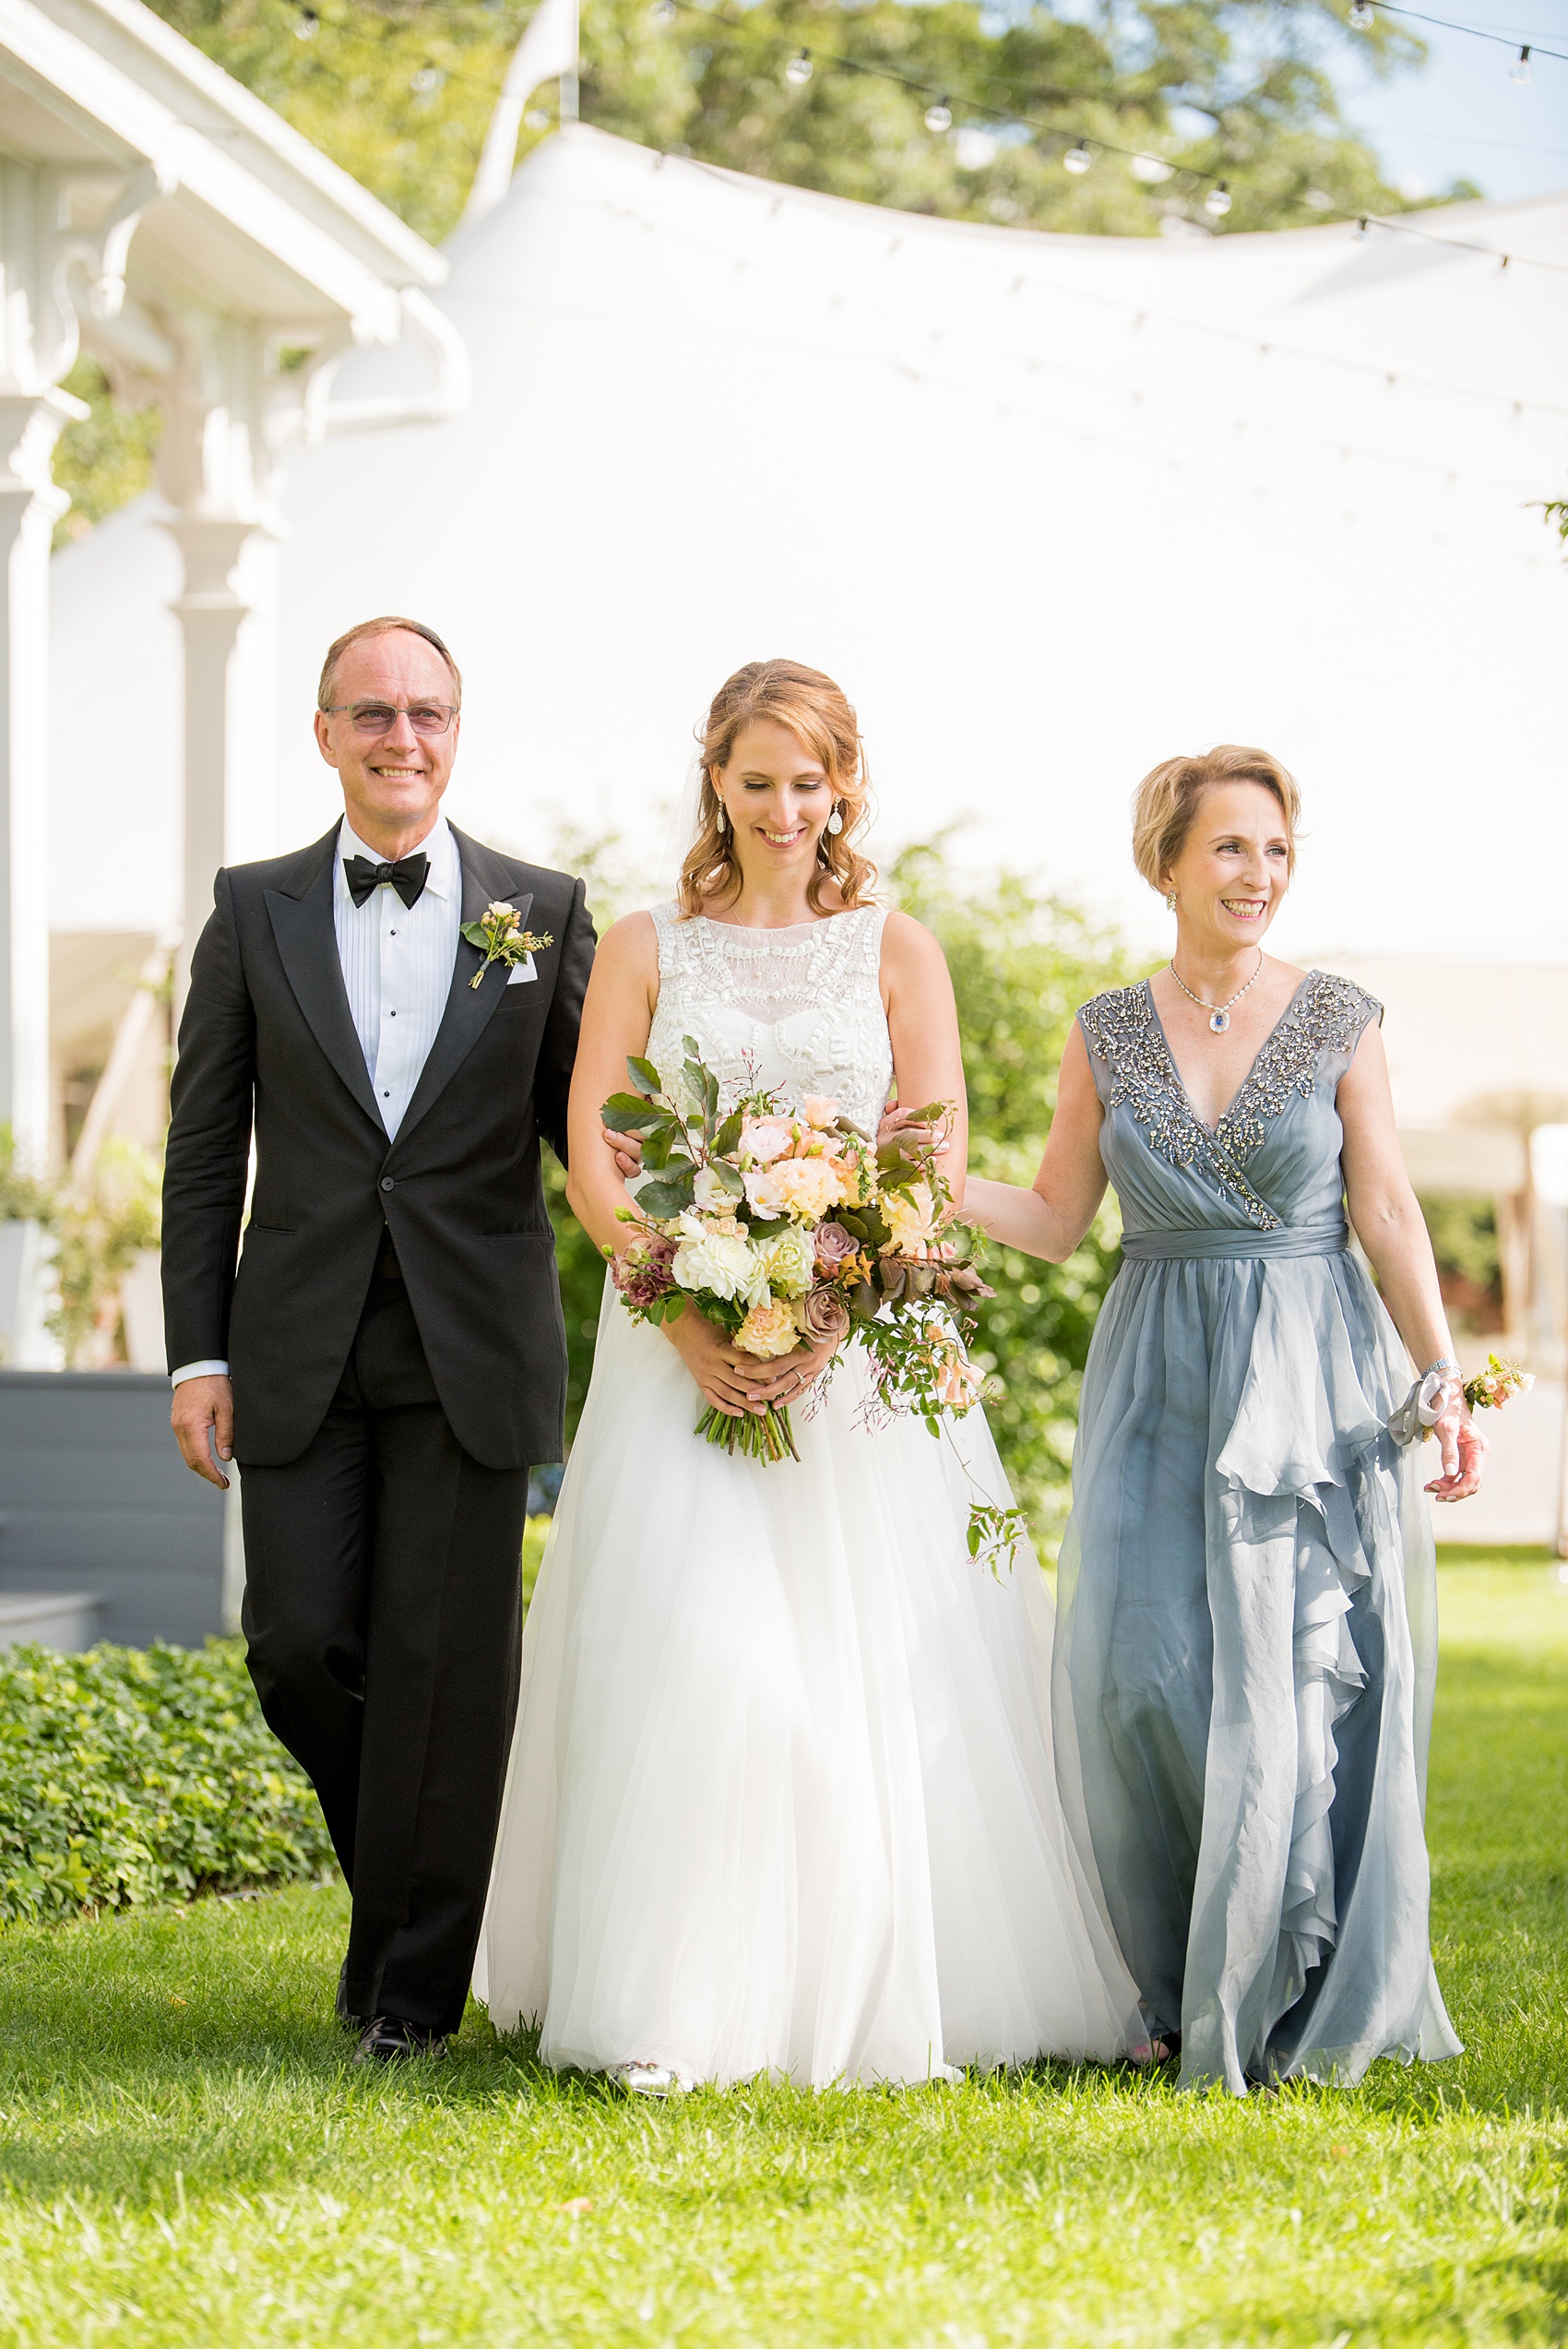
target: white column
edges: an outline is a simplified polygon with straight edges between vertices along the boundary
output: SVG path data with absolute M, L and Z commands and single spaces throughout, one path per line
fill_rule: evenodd
M 160 484 L 177 508 L 168 526 L 184 558 L 184 591 L 174 605 L 184 643 L 183 935 L 174 972 L 176 1005 L 184 1002 L 193 949 L 211 909 L 213 879 L 220 866 L 272 851 L 275 781 L 272 734 L 276 689 L 273 614 L 277 531 L 269 503 L 273 470 L 261 423 L 267 388 L 259 334 L 243 322 L 193 310 L 181 323 L 179 365 L 171 387 L 166 431 L 159 459 Z
M 169 525 L 184 556 L 185 590 L 174 607 L 182 626 L 184 651 L 184 690 L 183 931 L 176 971 L 176 1001 L 182 1004 L 187 988 L 191 953 L 211 906 L 214 875 L 230 857 L 230 781 L 235 760 L 236 698 L 233 688 L 238 635 L 249 607 L 236 582 L 242 556 L 254 527 L 249 522 L 180 517 Z
M 48 929 L 48 569 L 53 525 L 70 502 L 51 480 L 51 459 L 59 429 L 80 404 L 52 388 L 34 394 L 0 392 L 0 1120 L 11 1125 L 21 1156 L 42 1170 L 47 1166 L 50 1141 Z

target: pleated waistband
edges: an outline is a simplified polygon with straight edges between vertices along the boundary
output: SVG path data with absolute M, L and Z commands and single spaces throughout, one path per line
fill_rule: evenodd
M 1324 1256 L 1344 1251 L 1348 1244 L 1348 1230 L 1343 1219 L 1329 1223 L 1269 1230 L 1214 1229 L 1171 1230 L 1123 1234 L 1123 1255 L 1134 1260 L 1213 1259 Z

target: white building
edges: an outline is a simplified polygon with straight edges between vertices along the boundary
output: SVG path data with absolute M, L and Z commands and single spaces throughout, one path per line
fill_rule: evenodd
M 69 814 L 55 829 L 55 902 L 107 906 L 105 929 L 120 935 L 139 966 L 160 936 L 188 941 L 218 864 L 271 842 L 281 459 L 290 444 L 317 440 L 336 423 L 450 417 L 467 394 L 461 336 L 432 301 L 447 264 L 374 198 L 137 0 L 7 0 L 0 14 L 0 521 L 5 543 L 0 771 L 0 1112 L 25 1155 L 43 1159 L 57 1143 L 50 1078 L 50 531 L 67 501 L 51 483 L 52 448 L 75 403 L 58 387 L 83 348 L 100 356 L 124 397 L 161 401 L 167 414 L 159 463 L 160 566 L 92 586 L 93 646 L 140 625 L 126 604 L 152 591 L 169 651 L 156 681 L 88 660 L 66 680 L 76 750 L 94 780 L 90 834 Z M 343 353 L 364 347 L 413 354 L 411 385 L 377 407 L 334 408 L 331 378 Z M 154 735 L 162 792 L 174 797 L 152 817 L 124 750 Z M 160 872 L 155 913 L 136 859 L 151 825 L 175 870 Z M 93 955 L 70 948 L 60 958 L 65 995 L 93 995 Z M 291 372 L 279 365 L 284 352 L 309 356 Z

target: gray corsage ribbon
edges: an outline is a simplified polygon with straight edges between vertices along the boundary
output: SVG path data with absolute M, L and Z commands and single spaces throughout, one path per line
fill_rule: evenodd
M 1413 1384 L 1405 1401 L 1391 1413 L 1387 1428 L 1396 1443 L 1404 1445 L 1422 1438 L 1442 1414 L 1454 1382 L 1454 1374 L 1431 1371 Z

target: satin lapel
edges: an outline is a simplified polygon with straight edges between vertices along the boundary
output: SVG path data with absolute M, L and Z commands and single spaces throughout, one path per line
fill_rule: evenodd
M 492 963 L 477 990 L 472 984 L 483 965 L 482 951 L 459 936 L 450 989 L 442 1020 L 397 1136 L 399 1143 L 409 1135 L 445 1088 L 482 1033 L 505 992 L 508 972 L 504 963 Z M 477 921 L 493 900 L 515 904 L 525 924 L 532 900 L 531 893 L 516 894 L 506 869 L 493 853 L 453 828 L 462 869 L 462 923 Z
M 334 828 L 317 872 L 297 896 L 285 890 L 267 889 L 266 901 L 279 956 L 299 1006 L 325 1055 L 367 1115 L 385 1131 L 348 1000 L 338 950 L 334 917 L 333 863 L 338 833 Z

